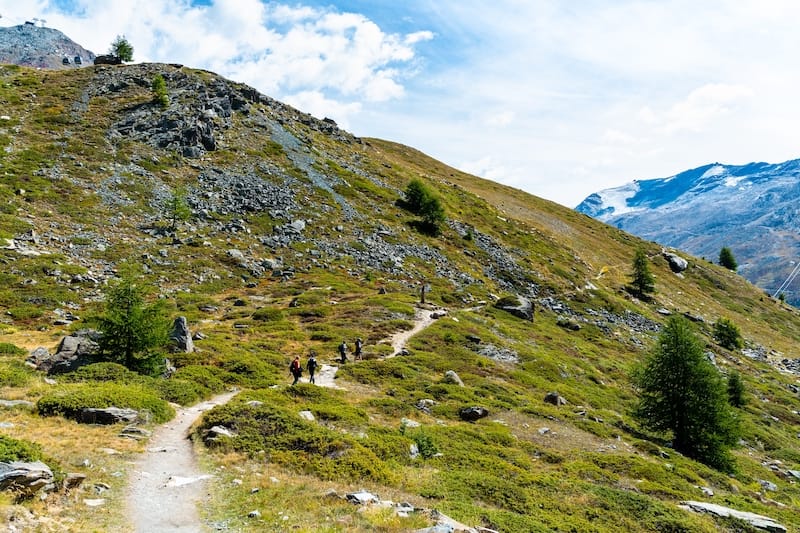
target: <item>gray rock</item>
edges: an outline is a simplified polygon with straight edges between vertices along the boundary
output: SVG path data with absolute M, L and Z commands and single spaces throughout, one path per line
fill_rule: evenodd
M 32 402 L 24 400 L 10 400 L 0 399 L 0 407 L 7 408 L 11 408 L 20 407 L 28 409 L 32 409 L 36 405 Z
M 778 488 L 776 484 L 767 480 L 759 480 L 759 483 L 763 489 L 774 492 L 778 491 Z
M 452 370 L 445 371 L 445 374 L 443 380 L 444 383 L 448 383 L 455 384 L 461 387 L 465 387 L 463 382 L 456 372 Z
M 152 435 L 151 431 L 136 426 L 130 425 L 124 428 L 119 434 L 118 436 L 125 438 L 128 438 L 136 440 L 143 440 L 148 438 Z
M 685 271 L 688 267 L 688 263 L 685 259 L 681 257 L 676 254 L 669 252 L 665 251 L 661 253 L 667 261 L 669 265 L 671 270 L 675 273 L 679 273 Z
M 299 416 L 305 420 L 313 422 L 314 420 L 315 422 L 315 418 L 312 412 L 307 410 L 303 410 L 298 413 Z
M 380 503 L 380 499 L 375 495 L 369 492 L 362 489 L 362 490 L 358 492 L 350 493 L 346 494 L 346 498 L 348 502 L 360 505 L 363 505 L 371 503 Z
M 502 298 L 495 303 L 495 307 L 502 310 L 510 313 L 525 320 L 533 321 L 535 311 L 533 302 L 529 299 L 522 296 L 516 295 Z
M 67 473 L 64 479 L 63 484 L 64 490 L 67 491 L 72 490 L 79 487 L 85 480 L 87 476 L 82 473 Z
M 26 361 L 38 370 L 51 374 L 70 372 L 94 361 L 94 357 L 99 351 L 98 341 L 101 333 L 91 330 L 80 330 L 72 335 L 64 337 L 57 348 L 56 353 L 51 355 L 46 349 L 38 348 L 31 353 Z
M 684 501 L 681 505 L 682 508 L 699 513 L 707 513 L 724 518 L 732 517 L 744 521 L 757 528 L 773 533 L 787 533 L 787 528 L 768 517 L 748 512 L 740 511 L 710 503 L 691 501 Z
M 202 437 L 204 442 L 207 446 L 212 446 L 220 442 L 224 439 L 228 439 L 236 437 L 236 433 L 226 427 L 217 425 L 205 430 Z
M 403 417 L 401 420 L 401 427 L 410 428 L 418 428 L 422 426 L 419 422 Z
M 13 491 L 23 496 L 29 496 L 44 488 L 45 489 L 54 487 L 54 477 L 50 468 L 45 464 L 41 462 L 16 462 L 0 462 L 0 490 L 8 490 Z
M 77 415 L 76 420 L 81 423 L 97 424 L 108 425 L 123 422 L 130 423 L 136 421 L 139 415 L 138 411 L 128 408 L 119 408 L 114 406 L 106 408 L 84 408 L 79 411 Z
M 191 333 L 189 330 L 187 320 L 184 316 L 180 316 L 175 319 L 169 338 L 172 342 L 172 348 L 174 352 L 190 353 L 194 352 L 195 349 Z
M 424 412 L 429 413 L 431 408 L 436 404 L 435 400 L 429 399 L 419 399 L 415 405 L 418 409 Z
M 482 407 L 476 406 L 471 407 L 463 408 L 459 411 L 459 415 L 462 420 L 469 421 L 475 421 L 488 416 L 490 411 Z
M 567 405 L 567 400 L 561 396 L 558 392 L 548 392 L 544 398 L 544 402 L 549 403 L 556 406 Z
M 259 518 L 261 515 L 260 511 L 257 510 L 253 510 L 248 513 L 248 518 Z

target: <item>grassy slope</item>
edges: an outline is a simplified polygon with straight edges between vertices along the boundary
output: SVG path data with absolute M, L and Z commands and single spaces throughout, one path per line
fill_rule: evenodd
M 143 237 L 137 228 L 141 213 L 152 212 L 148 183 L 193 186 L 197 164 L 137 143 L 105 138 L 106 125 L 152 98 L 147 88 L 135 86 L 89 100 L 85 112 L 72 112 L 92 74 L 92 68 L 49 73 L 4 68 L 0 97 L 11 120 L 0 128 L 2 179 L 0 183 L 0 237 L 12 237 L 28 227 L 60 233 L 72 246 L 88 246 L 102 238 L 109 245 L 92 249 L 85 264 L 64 253 L 24 258 L 3 250 L 0 341 L 24 347 L 53 346 L 66 329 L 52 325 L 52 309 L 74 301 L 86 315 L 102 291 L 90 284 L 68 285 L 67 276 L 168 249 L 169 264 L 153 264 L 145 278 L 166 293 L 173 309 L 206 335 L 197 353 L 177 358 L 178 365 L 207 364 L 222 381 L 255 390 L 247 396 L 270 406 L 253 412 L 242 400 L 213 415 L 246 435 L 205 457 L 218 473 L 208 519 L 237 528 L 257 530 L 400 531 L 421 527 L 420 518 L 402 520 L 383 512 L 357 513 L 349 504 L 319 499 L 326 489 L 371 489 L 383 497 L 440 509 L 463 521 L 507 531 L 712 531 L 736 527 L 689 514 L 675 506 L 682 499 L 705 499 L 698 486 L 712 487 L 717 503 L 772 516 L 787 525 L 794 523 L 800 490 L 761 464 L 780 459 L 784 469 L 799 469 L 797 397 L 786 388 L 796 379 L 712 343 L 709 324 L 724 315 L 739 325 L 748 343 L 767 347 L 772 358 L 789 357 L 800 336 L 800 316 L 728 271 L 696 259 L 681 278 L 671 273 L 656 244 L 647 243 L 557 205 L 504 186 L 464 174 L 407 147 L 370 138 L 363 145 L 343 144 L 291 120 L 286 126 L 313 145 L 323 172 L 343 179 L 335 190 L 367 217 L 349 222 L 341 233 L 332 228 L 345 223 L 336 216 L 314 219 L 314 230 L 360 247 L 359 231 L 371 231 L 379 224 L 392 230 L 394 239 L 432 247 L 481 282 L 460 288 L 436 276 L 430 263 L 407 259 L 404 276 L 361 268 L 345 256 L 310 262 L 312 243 L 296 243 L 291 250 L 267 250 L 257 244 L 257 234 L 271 232 L 271 219 L 254 213 L 246 217 L 255 234 L 224 234 L 196 222 L 192 236 L 212 246 L 174 246 L 168 238 Z M 483 252 L 449 227 L 438 240 L 416 234 L 406 224 L 410 217 L 393 204 L 410 178 L 422 177 L 441 197 L 449 215 L 505 246 L 544 294 L 564 302 L 581 317 L 602 309 L 622 316 L 627 310 L 659 322 L 659 307 L 705 318 L 698 328 L 722 368 L 742 371 L 750 400 L 742 414 L 745 446 L 736 451 L 740 472 L 729 478 L 671 452 L 664 458 L 665 443 L 639 435 L 629 414 L 635 395 L 629 380 L 630 369 L 655 338 L 618 324 L 609 331 L 591 322 L 575 333 L 557 326 L 557 314 L 542 310 L 532 324 L 473 302 L 506 293 L 483 274 Z M 117 498 L 121 481 L 111 473 L 125 468 L 126 455 L 140 448 L 106 430 L 92 431 L 92 445 L 70 445 L 85 429 L 66 421 L 18 412 L 6 434 L 39 442 L 47 454 L 96 481 L 110 484 Z M 285 391 L 287 359 L 313 348 L 330 360 L 340 338 L 367 340 L 367 361 L 342 369 L 339 380 L 349 393 L 302 388 L 294 394 Z M 245 169 L 266 158 L 287 172 L 303 177 L 263 134 L 236 126 L 246 120 L 236 114 L 217 151 L 207 155 L 201 165 Z M 411 356 L 382 361 L 376 357 L 388 350 L 376 342 L 411 324 L 417 283 L 424 279 L 433 286 L 429 298 L 452 313 L 410 341 Z M 125 521 L 118 506 L 88 509 L 69 498 L 35 508 L 54 517 L 54 528 L 102 529 Z M 289 280 L 262 278 L 251 288 L 241 282 L 244 272 L 224 257 L 226 248 L 241 248 L 263 257 L 280 256 L 299 272 Z M 623 290 L 635 246 L 647 248 L 658 284 L 654 303 L 631 300 Z M 36 399 L 46 391 L 40 377 L 19 369 L 19 354 L 0 361 L 4 397 Z M 121 167 L 120 187 L 133 203 L 122 208 L 105 205 L 90 191 Z M 478 354 L 471 337 L 518 353 L 519 364 L 499 363 Z M 459 408 L 476 404 L 490 409 L 491 417 L 472 425 L 458 420 Z M 411 442 L 431 443 L 443 456 L 411 460 L 407 451 Z M 541 400 L 550 390 L 558 390 L 571 404 L 556 409 Z M 465 380 L 464 388 L 442 382 L 443 372 L 453 369 Z M 412 407 L 422 397 L 437 400 L 430 416 Z M 299 423 L 295 412 L 309 408 L 321 423 Z M 125 169 L 132 160 L 150 172 L 149 182 Z M 404 430 L 398 421 L 406 416 L 424 424 L 418 431 Z M 308 203 L 330 203 L 330 197 L 314 192 Z M 778 492 L 765 492 L 758 480 L 775 482 Z M 255 507 L 263 513 L 257 522 L 244 517 Z M 202 82 L 212 76 L 183 69 Z M 120 450 L 123 455 L 106 455 L 100 447 Z M 104 468 L 80 466 L 83 457 Z M 215 312 L 200 311 L 204 303 L 218 306 Z M 344 169 L 356 162 L 363 175 Z M 267 116 L 275 110 L 256 105 Z

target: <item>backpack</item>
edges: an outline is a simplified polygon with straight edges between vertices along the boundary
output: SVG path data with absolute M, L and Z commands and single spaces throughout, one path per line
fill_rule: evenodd
M 317 361 L 313 358 L 310 358 L 307 363 L 307 367 L 310 372 L 312 372 L 316 369 L 317 365 Z

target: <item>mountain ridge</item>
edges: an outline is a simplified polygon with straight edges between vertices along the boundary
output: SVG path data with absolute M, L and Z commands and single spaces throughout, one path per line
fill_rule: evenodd
M 800 160 L 790 160 L 779 164 L 753 163 L 742 165 L 722 165 L 718 163 L 703 166 L 666 178 L 640 181 L 592 194 L 576 207 L 578 211 L 650 240 L 688 251 L 695 255 L 716 259 L 721 248 L 725 246 L 731 248 L 740 265 L 739 273 L 771 294 L 783 283 L 800 257 L 800 239 L 796 236 L 800 227 L 797 210 L 792 204 L 800 191 Z M 795 286 L 786 290 L 786 296 L 792 304 L 800 302 L 800 289 Z

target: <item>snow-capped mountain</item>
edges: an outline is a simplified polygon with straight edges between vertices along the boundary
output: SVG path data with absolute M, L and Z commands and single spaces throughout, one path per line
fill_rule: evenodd
M 663 179 L 638 180 L 626 185 L 593 193 L 577 206 L 576 210 L 646 239 L 680 249 L 715 262 L 723 245 L 730 248 L 739 264 L 739 273 L 771 294 L 786 280 L 800 257 L 800 160 L 792 160 L 780 164 L 754 163 L 738 166 L 713 163 Z M 800 304 L 800 278 L 785 290 L 787 301 Z

